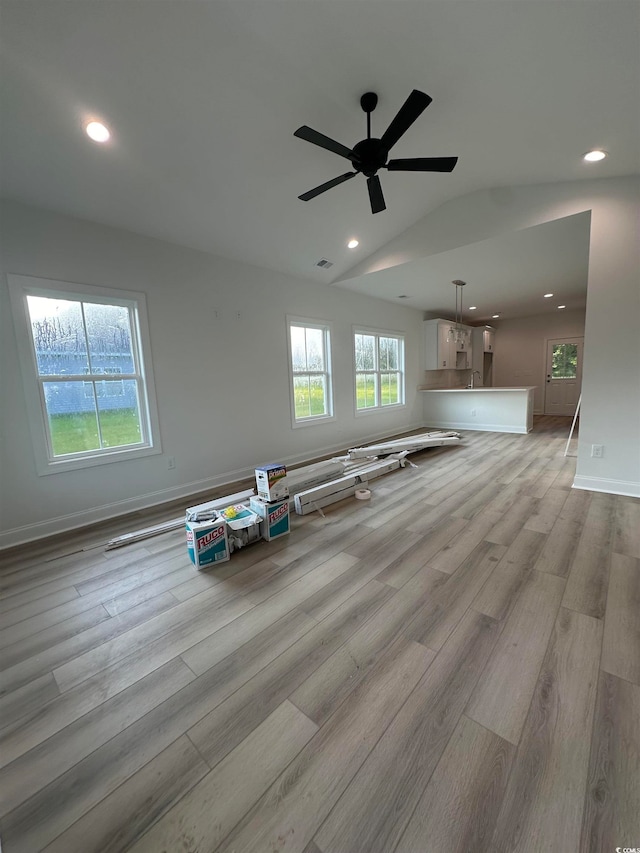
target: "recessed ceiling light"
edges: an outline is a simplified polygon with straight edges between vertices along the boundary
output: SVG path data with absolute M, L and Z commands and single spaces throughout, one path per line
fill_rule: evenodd
M 604 150 L 593 150 L 583 155 L 583 159 L 588 162 L 595 162 L 600 161 L 606 158 L 607 154 Z
M 477 306 L 469 306 L 468 310 L 477 310 Z
M 355 248 L 359 245 L 359 241 L 356 239 L 351 239 L 347 244 L 347 245 L 349 249 L 353 249 Z
M 491 316 L 493 317 L 491 318 L 495 319 L 499 318 L 500 315 L 499 314 L 495 314 Z
M 110 133 L 107 127 L 99 122 L 93 121 L 86 124 L 85 130 L 88 136 L 93 140 L 97 142 L 104 142 L 108 141 L 110 137 Z
M 566 305 L 560 305 L 556 307 L 558 307 L 558 309 L 565 309 L 566 307 Z
M 549 298 L 553 297 L 554 294 L 552 293 L 546 293 L 545 295 L 544 293 L 544 298 Z

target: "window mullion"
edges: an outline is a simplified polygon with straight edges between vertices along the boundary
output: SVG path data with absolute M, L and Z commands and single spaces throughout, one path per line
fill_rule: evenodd
M 45 439 L 46 443 L 46 450 L 49 460 L 54 459 L 54 453 L 52 437 L 48 421 L 46 402 L 44 387 L 45 381 L 38 372 L 36 377 L 44 426 Z
M 140 345 L 137 322 L 137 316 L 133 307 L 129 306 L 128 309 L 129 323 L 132 348 L 131 346 L 135 372 L 135 376 L 130 377 L 143 380 L 142 371 L 142 366 L 139 360 L 141 354 L 140 349 Z
M 92 356 L 89 344 L 89 340 L 86 322 L 85 309 L 84 301 L 80 301 L 80 305 L 87 356 L 89 367 L 89 374 L 93 378 L 94 374 L 92 362 Z M 104 450 L 104 446 L 100 419 L 100 413 L 97 401 L 98 397 L 95 383 L 95 379 L 92 378 L 93 400 L 98 434 L 99 448 Z

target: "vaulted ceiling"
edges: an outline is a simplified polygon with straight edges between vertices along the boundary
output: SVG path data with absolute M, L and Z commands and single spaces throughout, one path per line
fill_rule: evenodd
M 368 290 L 349 280 L 348 269 L 448 200 L 484 188 L 627 175 L 640 171 L 640 5 L 634 0 L 454 0 L 228 0 L 126 0 L 2 0 L 2 194 L 8 197 L 308 279 L 345 286 L 394 300 L 409 287 L 418 288 L 423 269 L 406 270 L 406 282 L 372 277 Z M 395 146 L 393 157 L 459 156 L 452 174 L 380 172 L 388 210 L 371 215 L 365 179 L 361 175 L 305 203 L 296 196 L 350 168 L 346 160 L 292 136 L 297 126 L 308 125 L 350 147 L 366 136 L 366 118 L 358 102 L 364 91 L 376 91 L 380 101 L 372 117 L 373 135 L 380 135 L 414 87 L 428 93 L 434 101 Z M 510 275 L 520 262 L 545 250 L 558 260 L 558 275 L 585 279 L 585 220 L 499 244 L 489 247 L 467 247 L 466 263 L 490 280 L 499 278 L 498 258 Z M 91 143 L 82 128 L 91 117 L 105 122 L 113 133 L 107 145 Z M 609 151 L 608 159 L 588 166 L 580 157 L 593 147 Z M 451 278 L 444 256 L 433 273 Z M 326 272 L 314 266 L 323 256 L 334 263 Z M 425 291 L 420 307 L 436 310 Z M 352 235 L 361 242 L 355 251 L 345 246 Z M 544 268 L 535 287 L 554 272 Z

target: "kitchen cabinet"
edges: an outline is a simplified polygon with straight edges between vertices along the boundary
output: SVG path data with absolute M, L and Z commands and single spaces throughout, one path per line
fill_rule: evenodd
M 486 326 L 483 330 L 483 352 L 494 352 L 495 333 L 495 329 Z
M 471 327 L 463 326 L 458 327 L 458 334 L 452 335 L 451 330 L 456 328 L 453 321 L 441 319 L 423 320 L 423 346 L 424 360 L 423 365 L 425 370 L 448 369 L 470 369 L 472 356 Z
M 493 369 L 493 356 L 495 348 L 495 329 L 490 326 L 473 327 L 473 359 L 472 366 L 474 370 L 478 372 L 479 376 L 478 384 L 481 386 L 490 387 L 493 383 L 492 375 Z

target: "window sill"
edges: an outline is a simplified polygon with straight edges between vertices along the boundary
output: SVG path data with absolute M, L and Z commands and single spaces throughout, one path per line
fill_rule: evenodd
M 294 429 L 320 425 L 335 421 L 337 416 L 332 415 L 330 416 L 324 416 L 302 420 L 296 420 L 292 421 L 292 426 Z
M 366 416 L 374 414 L 382 414 L 386 412 L 394 412 L 406 408 L 406 404 L 392 404 L 394 405 L 372 407 L 364 409 L 356 409 L 355 412 L 356 417 Z
M 41 476 L 62 473 L 109 464 L 126 461 L 162 453 L 162 449 L 158 446 L 150 447 L 146 446 L 105 452 L 91 456 L 78 457 L 71 459 L 59 459 L 37 463 L 37 474 Z

